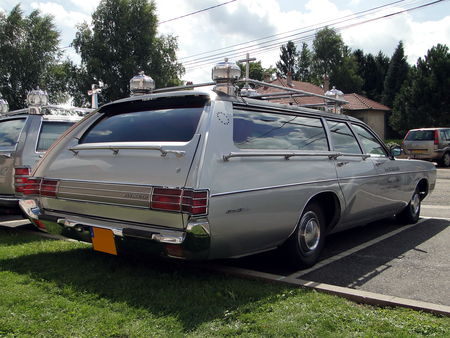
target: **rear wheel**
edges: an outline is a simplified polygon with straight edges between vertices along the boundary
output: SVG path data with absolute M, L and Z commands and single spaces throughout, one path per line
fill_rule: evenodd
M 297 226 L 295 231 L 285 244 L 285 251 L 291 263 L 297 267 L 301 268 L 305 268 L 313 266 L 317 262 L 324 245 L 325 237 L 325 219 L 321 207 L 316 204 L 310 204 L 305 209 Z
M 446 152 L 443 156 L 440 162 L 441 166 L 446 167 L 450 167 L 450 152 Z
M 421 207 L 421 203 L 420 194 L 418 189 L 416 189 L 408 205 L 397 215 L 397 219 L 401 222 L 405 224 L 411 224 L 415 223 L 419 220 Z

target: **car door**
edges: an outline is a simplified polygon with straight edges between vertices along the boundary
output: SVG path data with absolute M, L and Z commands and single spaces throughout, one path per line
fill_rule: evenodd
M 328 120 L 327 123 L 330 135 L 330 140 L 334 151 L 339 154 L 335 160 L 335 166 L 339 183 L 346 202 L 345 208 L 343 208 L 342 217 L 340 225 L 342 228 L 369 222 L 377 218 L 377 212 L 381 205 L 379 196 L 378 181 L 378 173 L 373 162 L 368 155 L 363 153 L 362 149 L 350 127 L 346 122 Z
M 380 205 L 378 212 L 381 214 L 387 215 L 392 214 L 402 206 L 406 191 L 404 191 L 406 185 L 402 182 L 406 179 L 402 172 L 399 163 L 394 160 L 389 154 L 386 148 L 368 128 L 360 124 L 352 123 L 352 127 L 359 140 L 362 145 L 365 154 L 369 155 L 376 169 L 378 176 L 378 187 L 377 192 Z

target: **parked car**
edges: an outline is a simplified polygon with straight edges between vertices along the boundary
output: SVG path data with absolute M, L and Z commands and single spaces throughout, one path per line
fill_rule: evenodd
M 406 153 L 410 158 L 419 159 L 437 162 L 440 165 L 444 167 L 450 167 L 450 128 L 421 128 L 419 129 L 411 129 L 406 135 L 402 143 L 402 146 Z
M 29 108 L 13 111 L 0 115 L 0 208 L 5 207 L 18 207 L 18 200 L 17 193 L 22 193 L 22 187 L 20 183 L 25 181 L 30 174 L 31 170 L 35 164 L 43 155 L 55 140 L 77 121 L 79 121 L 88 110 L 79 108 L 65 108 L 57 106 L 45 106 L 32 109 Z
M 213 77 L 217 82 L 214 91 L 194 89 L 190 86 L 157 90 L 150 94 L 136 95 L 107 104 L 80 123 L 57 142 L 41 161 L 23 189 L 22 208 L 36 225 L 50 232 L 91 242 L 95 250 L 116 254 L 128 250 L 143 250 L 165 256 L 183 259 L 214 259 L 244 256 L 281 247 L 294 265 L 301 267 L 312 266 L 318 259 L 328 234 L 395 215 L 403 222 L 414 223 L 419 219 L 421 201 L 434 189 L 437 171 L 432 163 L 415 160 L 396 160 L 401 148 L 389 149 L 367 125 L 355 118 L 308 108 L 277 104 L 258 99 L 236 95 L 234 80 L 238 79 L 239 68 L 233 63 L 223 62 L 214 69 Z M 309 95 L 287 87 L 288 95 Z M 256 96 L 254 90 L 243 87 L 246 94 Z M 139 84 L 151 82 L 141 78 Z

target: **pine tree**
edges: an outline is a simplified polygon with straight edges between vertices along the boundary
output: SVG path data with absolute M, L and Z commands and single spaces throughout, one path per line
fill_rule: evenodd
M 400 41 L 391 59 L 384 83 L 384 87 L 382 99 L 382 103 L 389 107 L 392 107 L 396 96 L 403 84 L 408 75 L 409 68 L 404 52 L 403 43 L 404 42 Z
M 286 76 L 289 72 L 294 79 L 296 79 L 297 69 L 297 59 L 299 55 L 295 45 L 292 41 L 288 41 L 288 43 L 280 48 L 280 61 L 276 62 L 277 71 L 277 75 L 282 76 Z

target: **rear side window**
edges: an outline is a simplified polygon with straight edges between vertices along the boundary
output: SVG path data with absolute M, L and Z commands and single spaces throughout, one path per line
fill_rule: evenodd
M 415 131 L 410 131 L 407 136 L 406 139 L 408 141 L 433 141 L 434 139 L 434 130 L 419 130 Z
M 41 152 L 45 151 L 55 142 L 57 138 L 61 135 L 70 127 L 75 123 L 71 122 L 54 122 L 44 121 L 41 128 L 40 132 L 37 146 L 36 151 Z
M 349 127 L 346 123 L 340 122 L 331 121 L 327 121 L 331 134 L 331 138 L 334 146 L 334 150 L 344 153 L 353 154 L 361 154 L 362 152 L 356 139 Z
M 252 112 L 240 110 L 235 110 L 233 120 L 233 139 L 236 146 L 242 149 L 278 149 L 329 151 L 325 130 L 320 119 L 308 117 L 268 113 L 256 112 Z
M 0 121 L 0 147 L 10 147 L 14 146 L 17 142 L 21 132 L 25 124 L 26 119 L 22 118 L 23 119 L 14 119 L 10 120 Z
M 195 98 L 195 102 L 185 98 L 184 101 L 174 99 L 163 102 L 144 102 L 113 105 L 107 108 L 109 109 L 81 138 L 80 143 L 115 142 L 186 142 L 192 139 L 196 131 L 199 120 L 207 100 Z

